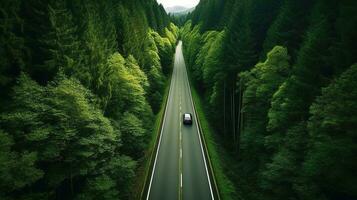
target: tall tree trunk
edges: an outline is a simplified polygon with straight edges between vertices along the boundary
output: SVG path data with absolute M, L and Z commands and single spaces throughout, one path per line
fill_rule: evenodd
M 235 89 L 233 84 L 232 93 L 232 122 L 233 138 L 233 143 L 235 147 L 236 141 L 236 136 L 235 121 L 235 113 L 236 115 L 235 110 L 235 93 L 234 91 Z
M 239 129 L 240 135 L 243 133 L 244 119 L 244 112 L 241 110 L 243 110 L 243 106 L 244 92 L 242 91 L 243 89 L 241 86 L 240 89 L 241 87 L 240 92 L 241 102 L 241 106 L 240 117 L 241 115 L 240 120 L 240 131 Z
M 73 179 L 72 166 L 72 162 L 70 162 L 70 183 L 71 197 L 74 197 L 74 192 L 73 183 Z
M 224 98 L 223 105 L 224 109 L 223 107 L 224 111 L 224 118 L 223 116 L 224 120 L 224 128 L 223 135 L 224 133 L 224 138 L 227 138 L 225 137 L 226 133 L 226 104 L 225 106 L 226 100 L 226 83 L 224 80 Z
M 239 82 L 239 88 L 238 105 L 238 109 L 237 126 L 238 126 L 237 129 L 237 141 L 235 147 L 236 145 L 236 151 L 239 155 L 240 142 L 241 130 L 241 115 L 242 111 L 241 113 L 242 105 L 242 94 L 241 79 Z

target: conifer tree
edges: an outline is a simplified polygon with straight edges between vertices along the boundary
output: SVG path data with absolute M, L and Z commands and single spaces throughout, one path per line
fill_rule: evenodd
M 308 128 L 310 139 L 309 143 L 310 147 L 303 166 L 302 176 L 312 181 L 307 185 L 300 185 L 301 198 L 310 199 L 315 199 L 317 194 L 319 199 L 327 193 L 342 197 L 352 197 L 356 196 L 356 186 L 354 183 L 354 170 L 357 166 L 357 161 L 353 158 L 356 154 L 357 150 L 355 141 L 356 137 L 355 133 L 357 121 L 356 105 L 357 93 L 356 87 L 357 67 L 355 63 L 327 87 L 322 89 L 322 93 L 310 107 L 311 116 L 308 123 Z M 310 190 L 311 192 L 303 194 L 302 190 L 312 185 L 316 185 L 319 187 L 311 187 L 315 190 Z

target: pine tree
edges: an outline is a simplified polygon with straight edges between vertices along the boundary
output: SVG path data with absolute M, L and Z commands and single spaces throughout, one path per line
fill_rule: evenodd
M 245 199 L 353 199 L 356 195 L 353 180 L 348 177 L 354 177 L 351 170 L 355 164 L 352 156 L 354 149 L 352 136 L 348 135 L 351 125 L 336 125 L 348 116 L 348 124 L 353 118 L 353 103 L 348 103 L 343 110 L 344 103 L 339 102 L 338 97 L 330 98 L 327 91 L 334 95 L 346 97 L 346 104 L 353 96 L 352 85 L 356 85 L 353 80 L 347 87 L 348 80 L 352 78 L 354 73 L 351 69 L 339 79 L 332 81 L 356 61 L 356 50 L 353 46 L 356 42 L 356 18 L 354 12 L 357 5 L 356 1 L 318 0 L 311 1 L 273 0 L 262 0 L 220 1 L 202 0 L 193 12 L 187 16 L 188 21 L 181 30 L 185 58 L 191 75 L 209 113 L 215 115 L 208 115 L 215 132 L 225 138 L 224 143 L 219 136 L 216 143 L 232 154 L 237 159 L 229 159 L 231 170 L 227 170 L 239 189 L 243 191 Z M 259 62 L 258 58 L 265 60 L 267 52 L 277 45 L 285 47 L 275 47 L 264 62 Z M 291 55 L 291 60 L 287 54 L 276 54 L 278 49 L 283 49 Z M 344 158 L 341 165 L 336 166 L 338 156 Z M 219 32 L 223 29 L 226 34 L 218 41 Z M 340 85 L 352 94 L 342 94 Z M 283 71 L 275 71 L 274 66 L 283 66 Z M 324 110 L 332 108 L 339 114 Z M 337 126 L 339 130 L 334 130 L 333 126 Z M 327 89 L 320 90 L 331 84 Z M 326 131 L 325 127 L 332 128 Z M 336 172 L 330 166 L 336 168 Z
M 252 70 L 241 73 L 239 77 L 244 86 L 244 88 L 241 111 L 243 109 L 245 114 L 244 119 L 244 125 L 240 134 L 240 149 L 239 157 L 244 163 L 242 169 L 246 175 L 257 173 L 263 168 L 269 157 L 268 152 L 264 145 L 265 137 L 267 133 L 265 128 L 267 124 L 267 114 L 270 107 L 270 102 L 275 92 L 283 81 L 286 79 L 290 71 L 289 56 L 286 48 L 280 46 L 276 46 L 268 53 L 266 62 L 258 63 Z M 250 155 L 263 155 L 258 157 L 253 157 Z
M 263 47 L 261 57 L 265 57 L 266 52 L 267 52 L 276 45 L 282 45 L 287 47 L 294 61 L 298 50 L 301 43 L 303 34 L 306 29 L 307 23 L 307 18 L 308 14 L 311 9 L 311 1 L 303 1 L 285 0 L 281 7 L 278 15 L 270 27 L 267 33 Z
M 8 98 L 11 91 L 11 87 L 15 82 L 15 77 L 19 75 L 20 71 L 24 69 L 27 58 L 25 43 L 24 38 L 20 36 L 21 27 L 23 26 L 22 18 L 18 15 L 20 8 L 20 2 L 8 0 L 9 1 L 2 1 L 2 8 L 0 8 L 1 15 L 0 28 L 0 53 L 0 98 L 0 104 L 6 105 L 5 98 Z
M 49 60 L 45 61 L 44 64 L 50 68 L 57 72 L 60 70 L 69 76 L 80 74 L 80 70 L 83 58 L 83 51 L 80 50 L 80 44 L 77 35 L 78 34 L 76 25 L 73 23 L 73 19 L 72 13 L 68 10 L 66 5 L 64 1 L 56 1 L 48 6 L 50 21 L 51 28 L 50 32 L 41 39 L 41 42 L 45 43 L 51 55 Z
M 357 166 L 357 161 L 353 158 L 357 151 L 356 144 L 356 137 L 355 133 L 357 121 L 357 115 L 356 111 L 357 107 L 356 101 L 357 97 L 356 83 L 357 71 L 357 64 L 354 64 L 347 70 L 336 80 L 331 83 L 328 87 L 322 89 L 322 95 L 317 98 L 310 108 L 311 116 L 308 123 L 308 128 L 310 139 L 309 144 L 311 147 L 308 151 L 303 170 L 300 174 L 310 180 L 310 184 L 317 185 L 316 190 L 306 194 L 301 191 L 302 197 L 306 199 L 313 199 L 320 198 L 324 196 L 334 196 L 341 199 L 350 197 L 353 198 L 357 196 L 354 177 L 355 173 L 354 170 Z M 310 185 L 300 185 L 302 190 Z
M 169 20 L 162 7 L 153 0 L 147 1 L 138 0 L 128 1 L 100 1 L 32 0 L 26 1 L 18 0 L 10 1 L 4 0 L 0 9 L 1 52 L 0 59 L 0 104 L 9 106 L 1 107 L 0 120 L 0 138 L 2 142 L 0 146 L 0 170 L 5 173 L 0 173 L 0 199 L 131 199 L 131 183 L 136 174 L 137 160 L 141 160 L 152 126 L 154 117 L 148 99 L 153 100 L 153 107 L 158 110 L 165 81 L 162 69 L 169 73 L 173 50 L 178 34 L 178 29 Z M 155 18 L 160 24 L 153 31 L 149 30 L 147 2 L 156 13 Z M 159 36 L 160 41 L 155 41 L 149 33 Z
M 43 171 L 37 168 L 35 164 L 38 159 L 36 152 L 27 152 L 29 151 L 20 152 L 14 151 L 14 147 L 15 143 L 14 138 L 9 134 L 1 130 L 0 131 L 0 138 L 2 142 L 0 146 L 1 153 L 0 156 L 0 168 L 1 172 L 0 177 L 1 178 L 0 185 L 0 199 L 6 199 L 9 197 L 8 195 L 17 190 L 21 190 L 21 189 L 34 183 L 39 179 L 43 177 Z

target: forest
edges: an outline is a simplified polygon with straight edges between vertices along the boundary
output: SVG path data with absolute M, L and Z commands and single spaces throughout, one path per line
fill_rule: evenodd
M 181 32 L 184 48 L 184 54 L 189 70 L 190 77 L 204 102 L 208 117 L 217 138 L 217 144 L 224 148 L 229 154 L 231 165 L 223 170 L 234 184 L 238 195 L 231 199 L 260 200 L 295 200 L 299 199 L 310 200 L 348 200 L 357 199 L 357 184 L 356 180 L 357 158 L 357 53 L 356 49 L 357 39 L 357 1 L 349 0 L 201 0 L 196 9 L 185 18 L 175 19 L 183 24 Z
M 143 158 L 153 127 L 153 122 L 162 102 L 164 88 L 170 75 L 172 59 L 178 36 L 178 28 L 170 20 L 163 7 L 154 0 L 102 0 L 2 0 L 0 11 L 0 189 L 0 200 L 75 199 L 129 199 L 134 177 Z
M 140 166 L 145 160 L 145 153 L 152 139 L 155 118 L 160 110 L 171 75 L 174 51 L 177 41 L 181 38 L 190 80 L 203 102 L 205 112 L 215 135 L 215 143 L 228 154 L 224 172 L 234 186 L 230 199 L 257 200 L 351 200 L 357 199 L 357 36 L 357 0 L 201 0 L 194 11 L 178 18 L 168 15 L 162 5 L 152 0 L 1 0 L 0 17 L 0 200 L 67 199 L 79 200 L 104 199 L 133 199 L 132 193 Z

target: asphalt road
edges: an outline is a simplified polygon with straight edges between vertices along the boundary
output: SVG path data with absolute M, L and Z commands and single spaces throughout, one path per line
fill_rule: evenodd
M 169 94 L 167 107 L 165 113 L 163 125 L 155 158 L 153 169 L 153 173 L 151 174 L 149 187 L 146 199 L 161 200 L 173 200 L 177 199 L 192 200 L 204 200 L 213 199 L 213 196 L 205 159 L 203 155 L 203 151 L 198 130 L 196 118 L 193 108 L 192 98 L 184 59 L 182 51 L 182 44 L 181 40 L 176 48 L 174 65 Z M 185 113 L 191 113 L 193 117 L 193 125 L 183 125 L 181 116 Z

